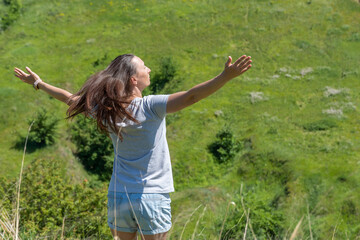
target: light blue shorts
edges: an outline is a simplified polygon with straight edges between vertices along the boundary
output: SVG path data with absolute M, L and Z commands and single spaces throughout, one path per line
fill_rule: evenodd
M 127 193 L 120 193 L 108 192 L 108 224 L 110 228 L 118 231 L 129 232 L 136 232 L 141 230 L 144 235 L 152 235 L 169 231 L 171 227 L 171 209 L 170 205 L 171 201 L 168 193 Z

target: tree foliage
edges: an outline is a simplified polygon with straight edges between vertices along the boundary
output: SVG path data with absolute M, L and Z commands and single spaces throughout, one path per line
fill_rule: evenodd
M 113 148 L 112 143 L 109 137 L 99 132 L 96 125 L 94 121 L 90 119 L 82 117 L 78 117 L 76 121 L 71 128 L 71 140 L 75 143 L 76 147 L 76 155 L 82 163 L 87 170 L 98 175 L 102 180 L 106 180 L 110 179 L 112 173 L 113 159 Z
M 167 83 L 174 79 L 174 78 L 176 74 L 176 67 L 172 58 L 170 57 L 165 57 L 161 59 L 160 66 L 160 71 L 154 74 L 154 75 L 151 80 L 150 90 L 152 94 L 154 94 L 158 93 L 164 88 Z
M 28 140 L 30 145 L 32 144 L 36 146 L 41 147 L 51 145 L 55 143 L 56 137 L 56 127 L 58 123 L 59 119 L 58 119 L 52 115 L 49 115 L 46 110 L 47 109 L 42 108 L 39 112 L 38 111 L 36 117 L 32 119 L 29 119 L 28 122 L 30 125 L 33 121 L 34 122 L 31 129 Z
M 235 139 L 231 130 L 227 128 L 220 130 L 216 135 L 216 140 L 207 147 L 210 152 L 216 159 L 219 163 L 226 163 L 230 161 L 240 149 L 240 143 Z
M 28 136 L 27 148 L 28 152 L 32 152 L 37 149 L 52 145 L 56 142 L 57 130 L 57 125 L 60 120 L 52 115 L 48 114 L 46 109 L 42 108 L 36 113 L 35 117 L 28 119 L 28 124 L 30 125 L 32 124 L 31 130 Z M 18 134 L 18 139 L 15 143 L 15 149 L 23 149 L 26 140 L 26 136 L 22 134 Z
M 0 21 L 0 30 L 4 31 L 5 30 L 14 22 L 17 20 L 20 15 L 20 10 L 21 12 L 22 5 L 20 0 L 3 0 L 3 2 L 6 7 L 5 6 L 6 11 L 5 12 L 1 12 Z

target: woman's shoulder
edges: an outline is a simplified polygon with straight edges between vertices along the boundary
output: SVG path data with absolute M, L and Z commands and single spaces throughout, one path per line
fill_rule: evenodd
M 169 95 L 149 95 L 143 97 L 143 103 L 146 109 L 147 108 L 148 109 L 158 117 L 162 119 L 166 114 L 166 106 Z
M 157 95 L 148 95 L 143 97 L 142 99 L 145 101 L 161 101 L 168 100 L 166 99 L 170 96 L 167 94 L 161 94 Z

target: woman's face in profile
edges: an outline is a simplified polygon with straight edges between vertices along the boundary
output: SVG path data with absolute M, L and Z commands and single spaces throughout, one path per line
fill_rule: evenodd
M 135 78 L 137 82 L 137 86 L 141 91 L 150 85 L 150 75 L 151 69 L 146 66 L 145 65 L 144 63 L 139 57 L 135 56 L 134 57 L 132 60 L 132 61 L 135 65 L 136 69 L 136 73 L 133 77 Z

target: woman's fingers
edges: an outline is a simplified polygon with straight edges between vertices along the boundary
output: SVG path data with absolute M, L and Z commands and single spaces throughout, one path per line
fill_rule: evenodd
M 241 74 L 245 72 L 249 69 L 250 69 L 252 65 L 249 65 L 241 71 Z
M 21 69 L 15 68 L 14 71 L 15 73 L 20 74 L 21 73 L 20 70 Z
M 28 67 L 26 67 L 26 69 L 34 79 L 38 79 L 41 78 Z
M 32 71 L 29 67 L 26 67 L 26 69 L 30 74 L 30 75 L 34 76 L 37 75 L 33 72 Z
M 238 67 L 241 68 L 239 69 L 246 68 L 250 63 L 251 65 L 252 60 L 251 59 L 250 61 L 251 57 L 246 58 L 243 62 L 240 63 Z
M 26 69 L 30 74 L 33 73 L 29 67 L 26 67 Z
M 23 71 L 20 69 L 15 67 L 14 69 L 15 75 L 15 77 L 17 77 L 24 82 L 29 84 L 33 84 L 34 80 L 35 82 L 35 78 L 32 74 L 28 74 Z
M 19 68 L 15 68 L 14 71 L 16 73 L 21 76 L 27 76 L 30 74 L 27 74 L 20 69 Z
M 15 75 L 15 76 L 21 79 L 23 78 L 23 75 L 19 69 L 14 69 Z
M 240 57 L 235 61 L 234 65 L 237 66 L 246 58 L 246 55 L 244 55 Z
M 240 62 L 236 65 L 239 67 L 243 67 L 242 66 L 246 65 L 246 63 L 250 61 L 251 57 L 252 56 L 248 56 L 248 57 L 243 58 L 242 61 L 238 61 Z
M 251 62 L 252 64 L 251 56 L 242 55 L 242 56 L 237 59 L 232 65 L 231 62 L 231 57 L 229 56 L 228 60 L 225 64 L 225 68 L 224 71 L 227 72 L 228 76 L 230 76 L 230 78 L 233 78 L 238 76 L 242 74 L 251 68 Z
M 243 73 L 250 69 L 251 67 L 251 65 L 247 66 L 244 70 L 243 68 L 242 72 Z
M 226 63 L 225 62 L 225 67 L 229 67 L 230 66 L 232 61 L 232 57 L 230 56 L 228 56 L 228 59 Z

